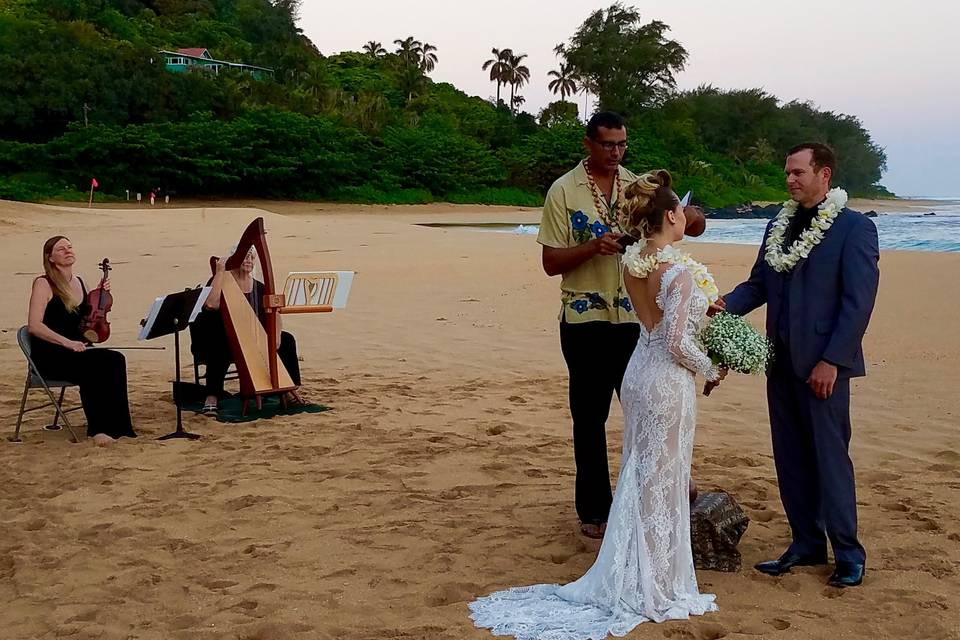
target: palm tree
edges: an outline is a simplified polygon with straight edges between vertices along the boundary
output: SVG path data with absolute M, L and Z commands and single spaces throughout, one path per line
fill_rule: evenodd
M 519 107 L 525 102 L 525 97 L 519 94 L 515 94 L 511 100 L 514 111 L 516 112 Z
M 319 65 L 315 64 L 310 67 L 302 76 L 299 84 L 301 91 L 311 99 L 315 108 L 319 109 L 323 98 L 329 87 L 329 79 L 325 70 Z
M 376 41 L 368 41 L 363 47 L 363 52 L 374 58 L 379 58 L 384 56 L 387 54 L 387 50 L 383 47 L 381 43 Z
M 486 61 L 481 68 L 484 70 L 490 69 L 489 79 L 497 83 L 497 105 L 500 105 L 500 86 L 507 83 L 506 76 L 507 62 L 513 54 L 511 49 L 506 49 L 500 50 L 494 47 L 492 50 L 493 58 Z
M 393 42 L 398 47 L 396 53 L 405 63 L 419 66 L 422 47 L 422 43 L 411 36 L 401 40 L 398 39 Z
M 516 90 L 530 80 L 530 72 L 528 68 L 522 64 L 523 59 L 527 57 L 527 54 L 511 55 L 507 63 L 506 80 L 511 86 L 511 105 L 513 105 L 513 98 Z
M 561 101 L 565 101 L 568 95 L 574 95 L 578 92 L 578 87 L 573 68 L 569 64 L 561 63 L 559 71 L 555 70 L 551 70 L 547 76 L 555 78 L 548 85 L 549 90 L 555 94 L 559 93 L 561 97 Z
M 432 72 L 435 68 L 438 62 L 438 56 L 433 52 L 436 52 L 438 48 L 425 42 L 421 44 L 420 51 L 420 67 L 424 74 Z
M 579 84 L 580 92 L 584 97 L 584 120 L 587 120 L 589 115 L 588 110 L 588 101 L 590 93 L 591 93 L 592 85 L 589 79 L 584 77 L 575 71 L 574 72 L 574 78 Z

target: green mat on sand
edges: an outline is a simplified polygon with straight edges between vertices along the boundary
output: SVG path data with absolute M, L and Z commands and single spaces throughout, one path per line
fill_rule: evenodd
M 216 418 L 219 422 L 230 423 L 240 423 L 273 418 L 277 416 L 284 416 L 305 413 L 317 413 L 330 410 L 327 406 L 316 404 L 310 404 L 303 406 L 291 406 L 285 409 L 282 405 L 279 398 L 273 397 L 264 398 L 262 402 L 262 408 L 258 410 L 255 401 L 248 402 L 247 415 L 241 415 L 242 403 L 241 398 L 235 396 L 221 399 L 219 403 L 219 408 Z M 183 405 L 183 409 L 197 413 L 202 413 L 203 401 L 197 402 L 188 402 Z

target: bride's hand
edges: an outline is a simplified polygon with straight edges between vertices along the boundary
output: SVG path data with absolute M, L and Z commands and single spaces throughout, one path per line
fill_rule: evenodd
M 713 303 L 711 303 L 706 313 L 707 316 L 712 317 L 718 313 L 725 310 L 726 305 L 725 301 L 721 296 Z
M 727 367 L 719 367 L 719 378 L 715 381 L 706 381 L 703 391 L 704 396 L 709 396 L 713 389 L 720 385 L 721 381 L 724 380 L 729 370 Z

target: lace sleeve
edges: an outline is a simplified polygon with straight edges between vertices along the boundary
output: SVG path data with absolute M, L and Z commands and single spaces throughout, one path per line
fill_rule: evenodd
M 663 319 L 665 326 L 668 351 L 678 363 L 696 374 L 703 375 L 708 381 L 716 381 L 719 377 L 718 369 L 696 341 L 688 325 L 688 319 L 694 283 L 690 272 L 682 267 L 670 280 L 671 272 L 664 273 L 665 291 L 661 292 L 662 299 Z

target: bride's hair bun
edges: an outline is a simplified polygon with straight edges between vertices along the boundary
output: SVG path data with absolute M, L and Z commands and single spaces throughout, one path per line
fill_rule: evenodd
M 637 179 L 626 186 L 624 190 L 624 212 L 626 219 L 627 232 L 637 237 L 648 237 L 662 229 L 664 215 L 667 210 L 673 210 L 679 203 L 679 199 L 672 189 L 672 175 L 666 170 L 660 169 L 640 175 Z

